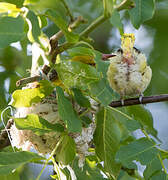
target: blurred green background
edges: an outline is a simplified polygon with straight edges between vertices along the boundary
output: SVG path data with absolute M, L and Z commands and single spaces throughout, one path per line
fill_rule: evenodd
M 143 52 L 145 53 L 148 58 L 148 62 L 152 69 L 153 74 L 151 83 L 147 90 L 146 89 L 145 95 L 168 94 L 168 0 L 156 0 L 156 11 L 154 17 L 150 20 L 144 23 L 138 30 L 134 29 L 129 20 L 128 12 L 121 12 L 122 21 L 124 25 L 125 32 L 131 33 L 135 33 L 136 39 L 135 46 Z M 5 108 L 11 99 L 11 94 L 16 88 L 15 82 L 19 79 L 30 76 L 29 75 L 28 71 L 31 67 L 31 47 L 28 42 L 26 36 L 21 43 L 14 43 L 4 49 L 0 49 L 0 113 Z M 95 30 L 91 35 L 94 40 L 93 46 L 98 50 L 103 53 L 110 53 L 120 47 L 120 38 L 119 31 L 115 28 L 107 21 Z M 167 103 L 157 103 L 153 104 L 145 105 L 152 113 L 154 120 L 154 126 L 158 131 L 158 136 L 163 142 L 162 146 L 166 149 L 168 149 L 168 135 L 167 131 L 168 127 L 168 108 Z M 102 2 L 99 0 L 86 1 L 84 0 L 72 0 L 68 2 L 70 7 L 73 11 L 76 16 L 80 14 L 84 16 L 89 22 L 99 16 L 102 12 Z M 20 179 L 27 180 L 33 179 L 40 172 L 39 166 L 33 165 L 30 166 L 26 166 L 22 172 L 22 178 Z M 58 28 L 53 24 L 49 22 L 47 28 L 46 26 L 43 30 L 49 37 L 58 31 Z M 47 179 L 47 174 L 43 175 L 43 179 Z M 0 125 L 0 129 L 3 129 L 2 122 Z M 52 173 L 51 168 L 46 172 Z M 80 27 L 84 28 L 87 24 Z

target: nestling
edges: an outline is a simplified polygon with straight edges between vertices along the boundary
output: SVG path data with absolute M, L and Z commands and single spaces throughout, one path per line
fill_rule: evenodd
M 110 85 L 113 90 L 120 94 L 121 99 L 122 99 L 127 96 L 131 97 L 136 96 L 141 96 L 149 84 L 151 80 L 152 75 L 152 71 L 150 67 L 147 65 L 147 61 L 145 55 L 139 51 L 139 50 L 134 47 L 134 43 L 135 39 L 134 34 L 124 34 L 121 38 L 121 49 L 118 50 L 115 57 L 110 58 L 110 64 L 108 68 L 107 75 L 108 80 Z

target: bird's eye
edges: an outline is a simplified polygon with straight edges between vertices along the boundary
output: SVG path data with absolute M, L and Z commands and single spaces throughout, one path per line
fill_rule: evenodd
M 139 54 L 142 52 L 138 49 L 134 47 L 133 47 L 135 51 Z
M 117 52 L 123 54 L 123 50 L 121 48 L 117 50 Z

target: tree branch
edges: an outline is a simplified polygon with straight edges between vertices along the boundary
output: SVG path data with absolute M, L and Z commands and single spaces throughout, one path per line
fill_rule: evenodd
M 91 23 L 84 31 L 80 33 L 80 39 L 81 39 L 88 36 L 89 34 L 90 33 L 96 29 L 99 25 L 103 23 L 108 19 L 111 17 L 109 16 L 102 15 L 100 16 Z M 123 0 L 119 5 L 114 8 L 115 9 L 118 11 L 125 9 L 132 8 L 134 7 L 133 1 L 131 0 Z M 58 47 L 57 48 L 56 52 L 57 54 L 61 53 L 66 50 L 73 46 L 74 44 L 69 43 L 71 42 L 65 42 L 65 43 Z
M 43 77 L 39 75 L 36 75 L 36 76 L 24 78 L 17 81 L 16 84 L 17 87 L 22 85 L 34 82 L 38 82 L 43 79 Z M 49 66 L 45 65 L 44 65 L 42 69 L 42 71 L 46 76 L 48 74 L 51 68 Z
M 69 25 L 68 30 L 70 30 L 71 31 L 75 29 L 82 23 L 86 23 L 86 20 L 81 16 L 79 16 Z M 50 43 L 51 45 L 54 44 L 64 35 L 62 31 L 60 29 L 60 31 L 53 35 L 50 39 Z
M 42 78 L 42 77 L 38 75 L 37 76 L 24 78 L 17 81 L 16 84 L 17 87 L 22 85 L 34 82 L 38 82 L 43 79 Z
M 80 33 L 80 37 L 85 36 L 85 37 L 89 35 L 88 34 L 94 30 L 96 27 L 97 29 L 97 25 L 98 26 L 104 22 L 109 18 L 107 17 L 106 17 L 103 15 L 99 17 L 90 24 L 84 31 Z
M 146 104 L 160 102 L 168 101 L 168 94 L 162 94 L 164 95 L 149 96 L 143 97 L 141 103 L 139 99 L 140 98 L 133 98 L 125 99 L 124 101 L 124 105 L 122 105 L 121 101 L 113 101 L 108 105 L 112 107 L 117 107 L 130 106 L 140 104 Z

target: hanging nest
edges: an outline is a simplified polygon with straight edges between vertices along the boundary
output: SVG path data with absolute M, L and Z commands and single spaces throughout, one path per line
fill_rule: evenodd
M 61 137 L 61 132 L 48 132 L 41 135 L 38 135 L 31 130 L 18 130 L 14 122 L 10 129 L 10 133 L 12 145 L 20 149 L 30 151 L 31 148 L 34 148 L 38 153 L 43 154 L 51 153 L 56 146 L 59 141 Z M 65 129 L 66 127 L 64 121 L 60 119 L 58 111 L 58 107 L 56 98 L 54 94 L 56 93 L 53 94 L 43 99 L 39 103 L 35 103 L 30 107 L 24 107 L 18 108 L 16 109 L 16 113 L 14 114 L 14 118 L 24 118 L 28 115 L 31 114 L 35 114 L 52 124 L 58 123 L 61 124 Z M 88 117 L 89 115 L 92 120 L 92 122 L 86 127 L 82 127 L 82 132 L 80 133 L 69 133 L 69 137 L 70 136 L 74 139 L 76 146 L 76 151 L 79 157 L 79 166 L 82 167 L 84 163 L 85 159 L 85 156 L 89 155 L 91 153 L 87 151 L 92 145 L 93 134 L 95 129 L 95 115 L 94 115 L 96 111 L 98 106 L 96 102 L 92 100 L 90 100 L 90 102 L 92 106 L 92 112 L 88 112 Z M 82 112 L 84 110 L 76 103 L 74 103 L 74 108 L 77 112 L 78 113 Z M 25 88 L 34 88 L 36 84 L 32 83 Z

